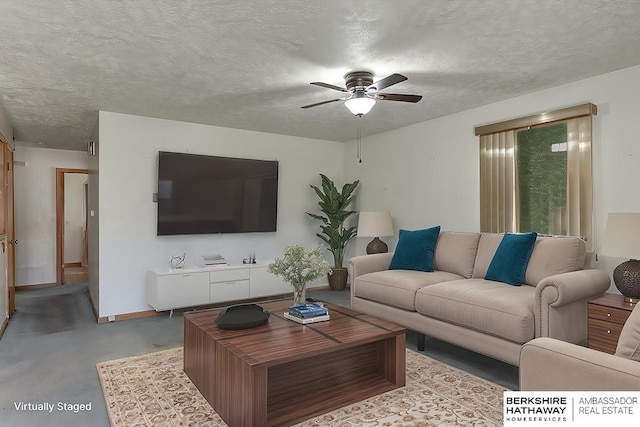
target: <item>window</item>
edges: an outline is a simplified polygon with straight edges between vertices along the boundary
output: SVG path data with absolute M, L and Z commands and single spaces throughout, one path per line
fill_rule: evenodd
M 492 232 L 523 232 L 534 231 L 542 234 L 579 236 L 585 239 L 589 250 L 593 248 L 592 214 L 593 205 L 591 151 L 591 118 L 598 111 L 592 103 L 579 106 L 484 126 L 476 127 L 476 135 L 480 135 L 480 179 L 481 231 Z
M 560 123 L 519 131 L 516 135 L 516 156 L 518 205 L 516 209 L 520 213 L 517 223 L 519 232 L 528 232 L 533 231 L 556 235 L 569 235 L 566 218 L 567 193 L 567 144 L 566 139 L 567 123 Z

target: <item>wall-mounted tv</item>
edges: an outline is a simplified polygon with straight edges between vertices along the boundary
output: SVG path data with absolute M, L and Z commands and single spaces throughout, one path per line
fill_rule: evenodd
M 278 191 L 278 161 L 273 161 L 200 155 L 168 152 L 159 152 L 157 200 L 158 204 L 157 227 L 157 235 L 176 235 L 222 233 L 276 232 Z

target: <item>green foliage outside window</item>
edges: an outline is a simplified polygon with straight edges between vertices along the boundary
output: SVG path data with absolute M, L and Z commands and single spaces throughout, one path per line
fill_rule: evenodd
M 561 144 L 567 142 L 567 127 L 566 123 L 561 123 L 517 132 L 517 150 L 516 148 L 518 175 L 520 232 L 528 232 L 532 231 L 557 235 L 566 234 L 566 227 L 563 223 L 562 219 L 566 211 L 567 167 L 567 151 L 552 151 L 553 144 Z

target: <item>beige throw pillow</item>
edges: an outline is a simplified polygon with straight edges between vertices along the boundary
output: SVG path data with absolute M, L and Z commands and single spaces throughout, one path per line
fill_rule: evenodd
M 640 362 L 640 303 L 637 303 L 631 314 L 627 320 L 621 332 L 618 342 L 615 355 Z

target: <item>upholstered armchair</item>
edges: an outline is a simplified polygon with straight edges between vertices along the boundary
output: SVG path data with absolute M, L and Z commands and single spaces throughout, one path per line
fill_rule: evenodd
M 614 355 L 549 338 L 537 338 L 523 345 L 520 356 L 520 390 L 527 391 L 613 391 L 640 390 L 640 303 L 638 303 L 625 323 Z

